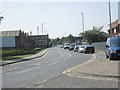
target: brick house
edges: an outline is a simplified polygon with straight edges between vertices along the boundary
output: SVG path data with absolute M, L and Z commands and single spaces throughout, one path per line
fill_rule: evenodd
M 120 22 L 117 20 L 113 22 L 112 21 L 111 26 L 112 29 L 111 32 L 109 28 L 108 31 L 109 35 L 113 36 L 118 35 L 120 35 Z M 109 23 L 109 25 L 110 25 L 110 24 Z

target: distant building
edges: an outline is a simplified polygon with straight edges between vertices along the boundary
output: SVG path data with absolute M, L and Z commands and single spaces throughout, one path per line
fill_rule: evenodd
M 47 35 L 32 35 L 34 36 L 29 36 L 31 46 L 34 47 L 40 47 L 45 48 L 49 47 L 49 36 Z
M 38 47 L 45 48 L 49 47 L 49 36 L 47 35 L 37 35 L 29 36 L 28 33 L 23 32 L 25 31 L 18 30 L 14 30 L 16 31 L 0 31 L 0 42 L 3 42 L 0 44 L 0 48 L 29 48 L 33 47 L 34 48 Z
M 0 45 L 1 48 L 24 48 L 29 46 L 30 45 L 29 42 L 28 37 L 28 33 L 26 33 L 20 30 L 17 30 L 13 31 L 0 31 L 0 42 L 2 42 Z
M 81 45 L 82 43 L 82 37 L 75 37 L 75 43 Z
M 120 35 L 120 21 L 118 20 L 115 21 L 111 23 L 111 29 L 112 27 L 111 31 L 109 28 L 108 31 L 109 35 L 113 36 Z M 109 25 L 110 25 L 110 24 L 109 23 Z

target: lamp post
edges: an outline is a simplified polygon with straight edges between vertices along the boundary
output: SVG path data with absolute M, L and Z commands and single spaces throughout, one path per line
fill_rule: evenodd
M 82 23 L 83 33 L 84 31 L 84 17 L 83 13 L 81 13 L 82 17 Z

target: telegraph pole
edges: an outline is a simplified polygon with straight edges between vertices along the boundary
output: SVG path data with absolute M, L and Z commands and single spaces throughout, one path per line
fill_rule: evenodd
M 40 24 L 42 25 L 42 48 L 44 48 L 44 44 L 43 37 L 43 27 L 44 23 Z
M 37 27 L 37 32 L 39 36 L 39 27 Z
M 111 19 L 111 9 L 110 0 L 109 1 L 109 17 L 110 29 L 110 36 L 112 36 L 112 32 Z

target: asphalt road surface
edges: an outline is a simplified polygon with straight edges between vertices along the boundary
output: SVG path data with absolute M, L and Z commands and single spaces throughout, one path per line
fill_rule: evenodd
M 67 50 L 65 50 L 62 48 L 56 47 L 52 47 L 54 48 L 49 48 L 47 53 L 42 57 L 27 61 L 16 63 L 8 65 L 2 67 L 2 72 L 0 74 L 2 74 L 2 88 L 30 88 L 36 86 L 37 88 L 37 84 L 50 80 L 53 78 L 57 77 L 62 75 L 65 70 L 69 68 L 85 62 L 92 58 L 92 54 L 87 54 L 79 53 Z M 38 85 L 40 86 L 38 87 L 44 87 L 42 86 Z
M 104 79 L 106 80 L 101 79 L 101 81 L 99 78 L 99 80 L 83 78 L 72 77 L 65 75 L 61 75 L 56 77 L 43 82 L 41 82 L 35 85 L 31 86 L 31 88 L 111 88 L 111 89 L 114 88 L 118 88 L 118 81 L 111 81 Z M 94 90 L 96 89 L 92 89 Z

